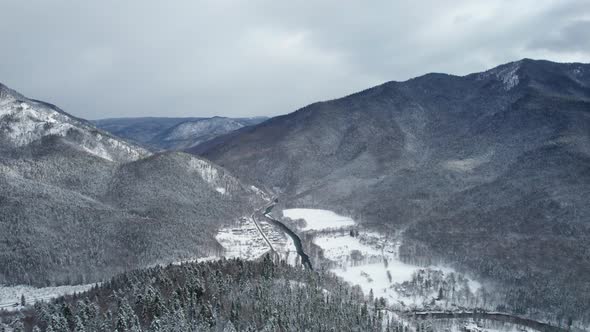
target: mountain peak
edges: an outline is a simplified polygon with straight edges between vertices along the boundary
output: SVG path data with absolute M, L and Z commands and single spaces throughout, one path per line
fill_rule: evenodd
M 78 149 L 110 161 L 127 161 L 134 160 L 150 154 L 142 148 L 133 146 L 97 129 L 85 121 L 77 118 L 48 103 L 27 98 L 4 85 L 0 85 L 0 135 L 1 141 L 0 148 L 11 149 L 22 147 L 41 140 L 47 137 L 58 137 Z
M 494 68 L 484 72 L 479 75 L 478 79 L 482 79 L 492 77 L 494 77 L 503 83 L 504 88 L 507 92 L 517 86 L 520 82 L 520 78 L 518 72 L 521 67 L 523 59 L 522 61 L 517 61 L 508 63 Z
M 0 83 L 0 105 L 3 105 L 20 99 L 24 99 L 26 98 L 17 92 Z

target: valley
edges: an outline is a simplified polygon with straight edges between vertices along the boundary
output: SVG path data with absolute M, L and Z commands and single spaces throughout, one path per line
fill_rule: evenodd
M 399 249 L 402 239 L 389 237 L 375 230 L 368 229 L 348 218 L 327 210 L 297 208 L 299 209 L 285 209 L 280 212 L 283 216 L 283 227 L 294 233 L 286 224 L 291 225 L 305 240 L 306 247 L 315 252 L 312 259 L 317 269 L 331 272 L 351 285 L 360 287 L 370 302 L 385 301 L 387 311 L 406 324 L 418 329 L 426 321 L 428 325 L 455 331 L 528 331 L 557 332 L 566 330 L 547 323 L 495 311 L 492 289 L 487 289 L 480 283 L 449 267 L 441 266 L 419 266 L 400 260 Z M 265 215 L 269 215 L 274 205 L 270 205 Z
M 165 118 L 111 119 L 100 122 L 111 134 L 50 104 L 29 98 L 0 84 L 0 323 L 39 322 L 43 327 L 58 326 L 73 330 L 76 323 L 62 306 L 75 309 L 81 321 L 91 301 L 106 318 L 95 317 L 93 324 L 120 324 L 109 309 L 135 319 L 123 325 L 148 328 L 162 317 L 204 328 L 196 316 L 210 320 L 219 312 L 218 327 L 236 323 L 261 330 L 277 306 L 288 319 L 275 326 L 298 326 L 298 321 L 322 329 L 328 323 L 314 314 L 325 303 L 323 314 L 340 319 L 335 326 L 356 325 L 360 330 L 419 331 L 585 331 L 590 326 L 588 245 L 589 145 L 590 79 L 583 64 L 563 64 L 525 59 L 466 76 L 429 74 L 402 82 L 389 82 L 342 98 L 313 104 L 289 114 L 271 118 Z M 123 304 L 137 296 L 153 299 L 155 291 L 142 284 L 161 290 L 170 312 L 153 303 Z M 304 319 L 290 315 L 299 302 L 314 312 Z M 96 293 L 109 294 L 109 300 L 86 298 L 82 305 L 77 299 Z M 238 303 L 256 320 L 238 320 Z M 280 302 L 283 289 L 293 290 L 287 302 Z M 331 311 L 343 302 L 353 306 L 347 310 Z M 126 300 L 111 297 L 123 288 Z M 59 319 L 49 319 L 43 310 L 53 312 Z M 197 269 L 202 277 L 194 279 L 192 271 Z M 225 279 L 245 283 L 229 285 Z M 169 289 L 172 282 L 183 289 Z
M 231 225 L 220 228 L 215 237 L 223 249 L 216 255 L 185 260 L 173 263 L 179 266 L 193 262 L 211 262 L 220 259 L 242 259 L 248 261 L 261 261 L 267 256 L 295 267 L 304 267 L 312 274 L 312 261 L 318 272 L 332 274 L 354 287 L 359 287 L 368 301 L 377 304 L 389 319 L 395 319 L 412 330 L 439 328 L 454 332 L 504 332 L 519 331 L 560 332 L 566 330 L 543 322 L 493 311 L 491 293 L 481 283 L 445 266 L 422 266 L 402 261 L 399 254 L 402 238 L 388 236 L 359 224 L 352 219 L 327 210 L 301 208 L 279 210 L 276 214 L 283 216 L 277 219 L 271 214 L 278 204 L 267 198 L 267 203 L 253 212 L 249 217 L 243 217 Z M 38 288 L 23 286 L 0 287 L 0 310 L 14 311 L 25 309 L 19 304 L 23 295 L 29 305 L 39 301 L 47 302 L 59 297 L 86 292 L 100 284 Z M 310 257 L 306 251 L 313 252 Z
M 317 271 L 331 273 L 353 286 L 360 287 L 369 301 L 386 303 L 384 310 L 412 328 L 418 328 L 424 324 L 454 331 L 525 331 L 558 332 L 567 330 L 548 323 L 496 311 L 495 306 L 499 300 L 493 296 L 493 289 L 447 266 L 434 265 L 422 266 L 401 260 L 399 250 L 402 241 L 401 237 L 389 237 L 376 230 L 367 229 L 352 219 L 327 210 L 299 208 L 295 209 L 284 209 L 275 213 L 283 216 L 280 221 L 271 214 L 278 204 L 273 202 L 257 210 L 248 218 L 243 218 L 240 223 L 232 228 L 222 228 L 216 238 L 225 249 L 223 256 L 227 258 L 237 257 L 248 260 L 259 260 L 267 254 L 294 266 L 303 266 L 311 271 L 312 263 Z M 314 253 L 309 256 L 306 251 Z M 259 217 L 267 217 L 267 221 Z

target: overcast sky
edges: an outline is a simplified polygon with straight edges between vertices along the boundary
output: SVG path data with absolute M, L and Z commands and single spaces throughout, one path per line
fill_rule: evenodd
M 460 75 L 484 70 L 503 63 L 527 57 L 565 62 L 590 62 L 590 0 L 515 0 L 345 1 L 252 0 L 238 1 L 158 1 L 0 0 L 0 82 L 30 97 L 50 102 L 77 116 L 90 119 L 130 116 L 240 116 L 273 115 L 288 113 L 315 101 L 332 99 L 391 80 L 404 80 L 430 72 L 443 72 Z

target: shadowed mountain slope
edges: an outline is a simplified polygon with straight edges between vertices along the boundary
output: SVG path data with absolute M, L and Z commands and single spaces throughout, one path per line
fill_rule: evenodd
M 351 214 L 365 223 L 404 232 L 405 243 L 401 250 L 404 256 L 448 263 L 491 282 L 500 282 L 507 297 L 507 309 L 521 313 L 550 311 L 560 315 L 588 316 L 590 308 L 583 294 L 590 293 L 590 154 L 590 64 L 563 64 L 525 59 L 482 72 L 461 77 L 443 74 L 429 74 L 403 82 L 390 82 L 340 99 L 312 104 L 297 111 L 215 139 L 191 150 L 216 162 L 241 177 L 275 192 L 286 205 L 328 208 Z

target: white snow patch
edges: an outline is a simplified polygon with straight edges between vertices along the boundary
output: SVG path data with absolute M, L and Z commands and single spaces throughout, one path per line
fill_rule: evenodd
M 296 208 L 294 209 L 287 209 L 282 211 L 284 216 L 293 220 L 302 219 L 306 221 L 306 226 L 302 230 L 304 231 L 334 229 L 350 226 L 354 226 L 355 222 L 351 218 L 339 215 L 332 211 L 319 209 L 314 209 Z
M 94 150 L 83 145 L 82 147 L 85 151 L 89 153 L 97 156 L 104 159 L 111 161 L 113 161 L 113 158 L 103 149 L 99 147 L 100 148 L 94 149 Z
M 39 301 L 45 301 L 65 295 L 70 295 L 76 293 L 80 293 L 90 290 L 95 284 L 87 284 L 82 285 L 49 287 L 38 288 L 26 285 L 10 286 L 0 286 L 0 309 L 4 309 L 10 311 L 19 310 L 23 308 L 20 304 L 21 296 L 24 295 L 27 306 Z
M 217 169 L 210 163 L 197 158 L 191 158 L 189 163 L 190 167 L 194 170 L 200 175 L 203 180 L 210 184 L 214 184 L 219 179 L 219 175 Z
M 253 185 L 249 187 L 253 192 L 263 199 L 267 201 L 269 201 L 271 200 L 267 193 Z
M 486 78 L 492 75 L 502 82 L 506 91 L 510 90 L 519 84 L 519 77 L 517 74 L 517 72 L 520 67 L 520 62 L 516 62 L 495 68 L 480 74 L 479 78 L 481 79 Z
M 476 168 L 490 161 L 493 154 L 493 152 L 490 152 L 483 155 L 470 158 L 462 159 L 447 160 L 443 163 L 443 167 L 449 170 L 460 172 L 471 172 Z
M 216 187 L 215 190 L 220 193 L 222 194 L 226 194 L 226 189 L 221 187 Z

